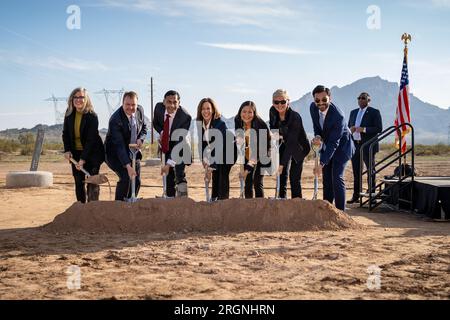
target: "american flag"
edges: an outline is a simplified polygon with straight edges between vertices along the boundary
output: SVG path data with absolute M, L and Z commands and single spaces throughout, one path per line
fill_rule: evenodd
M 409 127 L 406 126 L 405 123 L 410 123 L 410 114 L 409 91 L 409 84 L 408 73 L 407 58 L 406 53 L 403 61 L 402 74 L 400 84 L 400 88 L 398 97 L 398 101 L 396 113 L 395 126 L 401 126 L 401 139 L 397 133 L 396 142 L 397 146 L 399 146 L 399 140 L 401 140 L 402 153 L 406 152 L 407 147 L 406 142 L 406 135 L 409 131 Z

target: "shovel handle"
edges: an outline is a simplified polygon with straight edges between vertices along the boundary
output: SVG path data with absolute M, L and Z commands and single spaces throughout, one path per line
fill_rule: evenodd
M 86 176 L 90 176 L 90 174 L 83 168 L 81 168 L 81 170 Z M 72 158 L 68 159 L 75 165 L 78 165 L 78 162 Z

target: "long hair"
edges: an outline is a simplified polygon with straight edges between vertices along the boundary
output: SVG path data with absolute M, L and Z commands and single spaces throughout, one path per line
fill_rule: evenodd
M 252 121 L 252 128 L 255 128 L 255 124 L 257 126 L 265 122 L 260 117 L 257 112 L 256 105 L 253 101 L 244 101 L 246 102 L 242 103 L 235 118 L 235 129 L 242 128 L 244 128 L 244 123 L 241 117 L 241 113 L 243 108 L 249 106 L 252 110 L 254 114 L 254 117 Z
M 212 120 L 215 120 L 220 118 L 221 116 L 221 114 L 217 106 L 217 103 L 211 98 L 203 98 L 199 103 L 197 109 L 197 116 L 196 120 L 199 121 L 203 121 L 202 111 L 202 107 L 204 103 L 208 102 L 211 104 L 212 108 L 212 114 L 213 112 Z
M 70 95 L 68 101 L 68 106 L 66 111 L 65 116 L 66 117 L 70 116 L 75 108 L 73 101 L 76 94 L 82 92 L 85 98 L 84 101 L 84 106 L 81 112 L 85 114 L 90 113 L 95 114 L 92 103 L 87 90 L 86 89 L 82 87 L 78 87 L 73 90 Z

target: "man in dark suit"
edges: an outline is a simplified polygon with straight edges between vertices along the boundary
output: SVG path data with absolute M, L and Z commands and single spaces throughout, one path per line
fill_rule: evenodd
M 314 169 L 314 173 L 319 175 L 323 172 L 323 198 L 331 203 L 335 202 L 336 209 L 345 210 L 345 186 L 344 173 L 347 162 L 352 158 L 355 148 L 351 137 L 351 133 L 345 120 L 343 112 L 331 102 L 331 93 L 329 89 L 323 86 L 317 86 L 313 91 L 314 102 L 310 107 L 310 112 L 313 123 L 315 137 L 312 142 L 316 146 L 323 142 L 320 154 L 320 163 L 319 167 Z
M 144 119 L 144 111 L 142 106 L 138 105 L 138 97 L 136 93 L 131 91 L 124 94 L 122 107 L 114 112 L 109 121 L 109 126 L 107 135 L 105 140 L 106 162 L 109 167 L 118 175 L 119 179 L 116 189 L 115 200 L 123 200 L 131 197 L 131 181 L 135 176 L 136 188 L 136 195 L 138 194 L 140 185 L 140 161 L 142 157 L 140 149 L 144 142 L 147 132 L 147 128 Z M 132 168 L 132 152 L 136 152 L 136 168 Z M 130 149 L 129 144 L 137 144 L 138 150 Z
M 153 126 L 160 136 L 161 151 L 165 156 L 165 162 L 162 167 L 161 174 L 167 176 L 167 180 L 166 193 L 168 197 L 187 197 L 188 193 L 187 186 L 187 182 L 185 174 L 185 165 L 191 163 L 191 151 L 187 140 L 192 118 L 186 110 L 180 106 L 180 96 L 178 92 L 171 90 L 165 94 L 163 103 L 158 103 L 155 107 L 154 113 Z
M 360 175 L 361 171 L 360 162 L 360 154 L 361 146 L 382 131 L 382 120 L 380 112 L 376 109 L 369 106 L 371 101 L 369 93 L 364 92 L 359 95 L 358 100 L 359 108 L 355 109 L 351 111 L 348 125 L 350 128 L 352 134 L 352 138 L 356 147 L 356 151 L 352 159 L 352 163 L 354 182 L 354 188 L 353 197 L 347 203 L 351 204 L 359 201 L 360 189 Z M 371 158 L 369 155 L 369 145 L 363 149 L 363 160 L 366 168 L 369 168 L 369 162 L 372 166 L 372 183 L 369 192 L 373 192 L 376 184 L 374 170 L 375 155 L 379 150 L 379 145 L 377 141 L 373 148 L 373 154 Z

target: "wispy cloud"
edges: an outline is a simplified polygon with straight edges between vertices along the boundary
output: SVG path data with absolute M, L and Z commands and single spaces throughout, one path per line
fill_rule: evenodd
M 229 50 L 247 51 L 251 52 L 270 53 L 278 54 L 299 55 L 304 55 L 319 54 L 319 52 L 315 51 L 301 50 L 303 49 L 285 47 L 279 46 L 275 46 L 260 44 L 255 44 L 233 43 L 210 43 L 198 42 L 199 45 Z
M 298 9 L 298 4 L 294 5 L 292 0 L 229 0 L 225 1 L 209 0 L 167 0 L 163 1 L 145 0 L 101 0 L 95 6 L 118 8 L 155 14 L 161 14 L 167 16 L 187 16 L 195 18 L 198 21 L 235 26 L 246 25 L 256 26 L 266 28 L 272 23 L 274 18 L 284 18 L 295 17 L 300 13 Z
M 97 61 L 91 61 L 74 58 L 63 59 L 56 57 L 52 56 L 45 58 L 40 59 L 34 58 L 31 59 L 27 57 L 19 56 L 12 57 L 8 57 L 4 56 L 0 56 L 0 61 L 2 60 L 18 64 L 23 66 L 32 67 L 39 67 L 43 68 L 56 70 L 75 71 L 106 71 L 110 69 L 107 66 L 101 62 Z
M 450 8 L 450 0 L 432 0 L 433 5 L 440 7 L 446 7 Z
M 53 114 L 53 112 L 51 111 L 43 111 L 41 110 L 37 112 L 16 112 L 0 113 L 0 117 L 4 117 L 19 116 L 33 116 L 47 114 Z
M 244 83 L 235 83 L 235 84 L 227 86 L 225 86 L 225 90 L 231 93 L 244 94 L 248 95 L 249 94 L 255 94 L 259 93 L 259 91 L 251 88 Z
M 401 0 L 401 4 L 406 7 L 422 10 L 433 10 L 445 8 L 450 8 L 450 0 L 426 0 L 428 1 L 420 0 Z

